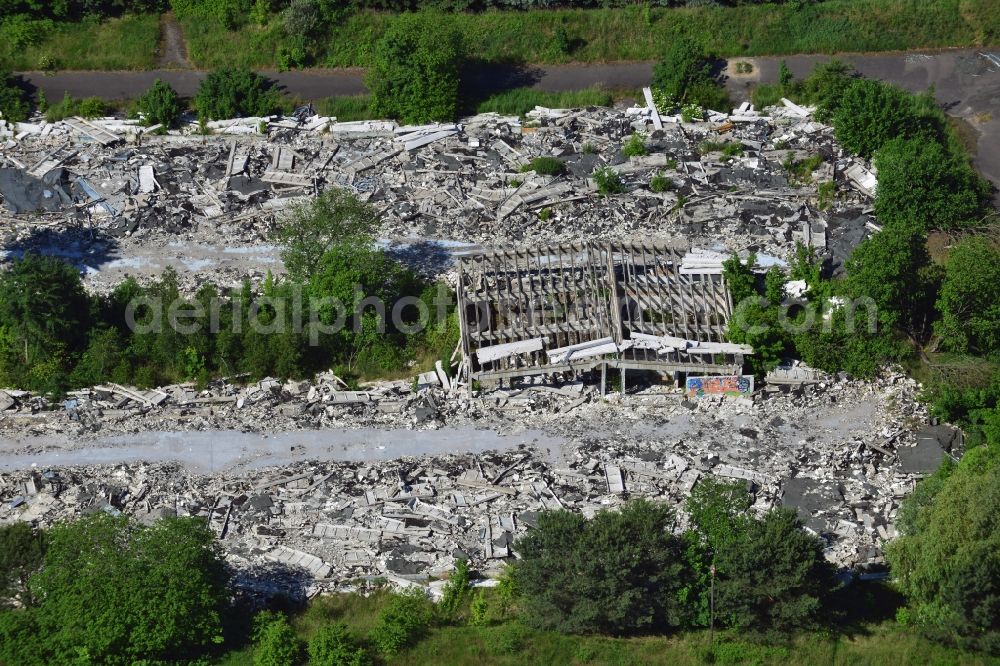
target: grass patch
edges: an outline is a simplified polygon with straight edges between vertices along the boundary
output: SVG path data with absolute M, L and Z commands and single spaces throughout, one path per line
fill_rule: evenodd
M 540 156 L 534 158 L 529 162 L 520 168 L 520 172 L 526 172 L 533 171 L 540 175 L 557 176 L 565 172 L 566 166 L 564 162 L 554 157 L 548 156 Z
M 368 120 L 374 118 L 371 109 L 371 97 L 367 95 L 357 95 L 355 96 L 341 96 L 329 97 L 318 101 L 315 105 L 317 112 L 321 115 L 336 117 L 338 121 L 345 121 Z
M 707 50 L 723 57 L 849 51 L 880 51 L 953 46 L 969 47 L 1000 43 L 1000 18 L 989 0 L 941 0 L 935 3 L 910 0 L 829 0 L 801 6 L 797 3 L 688 8 L 630 7 L 615 9 L 573 9 L 452 13 L 441 17 L 464 34 L 472 56 L 487 62 L 560 63 L 658 59 L 679 35 L 689 35 L 705 46 Z M 277 67 L 277 48 L 285 38 L 278 19 L 263 26 L 249 25 L 230 32 L 217 22 L 190 19 L 183 22 L 192 60 L 201 68 L 235 64 L 254 67 Z M 351 15 L 328 30 L 317 48 L 316 64 L 328 66 L 368 66 L 375 43 L 397 17 L 390 13 L 366 11 Z M 553 49 L 553 38 L 558 33 L 567 36 L 569 49 Z
M 17 71 L 47 69 L 106 70 L 141 70 L 154 68 L 156 63 L 155 52 L 159 37 L 159 17 L 155 14 L 140 14 L 100 21 L 89 19 L 74 23 L 57 23 L 36 43 L 18 49 L 9 39 L 0 39 L 0 69 L 9 69 Z
M 609 106 L 613 104 L 614 98 L 611 92 L 596 87 L 577 91 L 551 92 L 542 91 L 531 88 L 516 88 L 489 96 L 475 106 L 475 113 L 495 112 L 504 115 L 515 115 L 522 116 L 537 106 L 552 108 L 575 108 L 593 106 Z
M 706 663 L 725 664 L 752 664 L 762 666 L 840 666 L 847 664 L 858 666 L 922 666 L 926 664 L 948 664 L 952 666 L 986 666 L 997 662 L 987 657 L 943 647 L 908 631 L 891 621 L 869 624 L 848 636 L 830 636 L 819 634 L 802 634 L 776 646 L 745 641 L 731 632 L 716 632 L 714 645 L 710 645 L 707 630 L 667 636 L 620 638 L 597 636 L 574 636 L 529 629 L 512 620 L 489 627 L 459 626 L 433 626 L 425 638 L 412 647 L 381 662 L 389 665 L 510 666 L 532 663 L 566 666 L 585 664 L 659 664 L 675 666 L 699 666 Z M 333 622 L 342 622 L 366 644 L 379 613 L 388 601 L 388 593 L 378 592 L 368 597 L 353 595 L 328 595 L 314 599 L 290 621 L 300 638 L 308 640 L 322 627 Z M 248 646 L 234 646 L 217 662 L 223 666 L 253 666 L 253 649 Z
M 811 182 L 811 174 L 823 164 L 823 158 L 819 155 L 813 155 L 801 160 L 794 160 L 794 153 L 789 153 L 782 164 L 789 176 L 790 180 L 806 183 Z
M 751 100 L 755 108 L 759 111 L 767 107 L 776 105 L 780 103 L 780 99 L 785 96 L 781 85 L 775 84 L 761 84 L 753 88 L 751 92 Z
M 734 142 L 706 140 L 700 143 L 698 149 L 701 155 L 705 155 L 715 152 L 719 152 L 725 157 L 734 157 L 743 154 L 743 145 L 738 142 Z

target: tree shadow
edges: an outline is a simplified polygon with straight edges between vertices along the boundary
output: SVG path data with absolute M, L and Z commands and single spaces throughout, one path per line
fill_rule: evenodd
M 859 635 L 867 635 L 871 633 L 871 627 L 894 619 L 898 609 L 905 605 L 905 597 L 882 580 L 856 581 L 835 590 L 828 599 L 828 608 L 833 621 L 833 631 L 852 638 Z
M 451 268 L 454 261 L 453 254 L 447 246 L 437 241 L 420 240 L 412 243 L 391 245 L 386 248 L 386 254 L 395 260 L 421 275 L 432 276 L 439 275 Z
M 237 601 L 257 608 L 266 607 L 282 610 L 292 610 L 304 604 L 307 599 L 307 591 L 314 578 L 309 572 L 302 568 L 294 567 L 278 562 L 263 562 L 235 572 L 231 585 L 236 592 Z
M 0 246 L 0 261 L 12 261 L 20 258 L 27 254 L 56 257 L 71 264 L 84 273 L 97 271 L 107 264 L 121 257 L 119 242 L 117 238 L 100 229 L 90 228 L 81 224 L 69 226 L 67 222 L 65 226 L 53 227 L 32 227 L 28 233 L 20 235 L 14 239 L 6 240 Z
M 541 68 L 519 61 L 513 60 L 505 62 L 489 62 L 479 59 L 472 59 L 463 67 L 461 96 L 465 113 L 473 113 L 481 102 L 493 95 L 515 89 L 532 86 L 542 79 L 543 72 Z

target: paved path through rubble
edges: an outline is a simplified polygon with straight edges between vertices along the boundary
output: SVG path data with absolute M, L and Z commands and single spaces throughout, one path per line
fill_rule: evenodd
M 286 432 L 269 435 L 234 431 L 152 432 L 114 436 L 85 441 L 59 436 L 27 437 L 23 439 L 0 438 L 0 470 L 91 465 L 112 465 L 131 462 L 176 462 L 195 473 L 213 473 L 285 465 L 306 460 L 367 462 L 389 460 L 407 456 L 442 456 L 454 453 L 477 453 L 509 450 L 525 445 L 547 453 L 554 460 L 569 441 L 534 430 L 505 434 L 468 427 L 444 427 L 436 430 L 327 429 Z
M 988 178 L 1000 186 L 1000 56 L 967 49 L 932 52 L 869 54 L 845 54 L 836 56 L 852 65 L 864 76 L 891 82 L 912 91 L 922 91 L 934 86 L 936 98 L 950 114 L 967 122 L 977 136 L 976 166 Z M 547 91 L 573 90 L 596 86 L 620 89 L 633 89 L 650 84 L 653 63 L 639 63 L 584 64 L 521 68 L 487 67 L 471 80 L 472 87 L 484 90 L 524 85 Z M 24 74 L 30 83 L 44 90 L 48 99 L 60 99 L 64 92 L 80 97 L 96 95 L 110 99 L 125 99 L 137 96 L 159 78 L 167 81 L 184 96 L 193 95 L 205 73 L 191 70 L 159 70 L 142 72 L 63 72 L 52 74 L 32 72 Z M 309 101 L 337 95 L 354 95 L 366 92 L 362 69 L 330 69 L 283 72 L 264 72 L 286 92 Z M 785 60 L 795 77 L 805 77 L 815 64 L 831 59 L 826 55 L 798 55 L 782 57 L 763 57 L 731 60 L 748 60 L 755 65 L 750 75 L 731 75 L 726 82 L 735 99 L 747 99 L 751 84 L 777 82 L 779 62 Z

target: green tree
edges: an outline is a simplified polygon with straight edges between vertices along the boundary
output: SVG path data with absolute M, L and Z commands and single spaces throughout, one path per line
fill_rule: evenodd
M 1000 654 L 1000 447 L 997 443 L 968 450 L 957 466 L 946 466 L 944 470 L 917 485 L 926 492 L 916 493 L 903 503 L 906 520 L 900 522 L 901 537 L 889 545 L 887 555 L 900 588 L 908 597 L 911 610 L 909 618 L 933 637 Z
M 878 170 L 878 183 L 875 205 L 876 218 L 885 226 L 918 226 L 928 231 L 938 229 L 953 229 L 980 223 L 987 210 L 989 186 L 970 166 L 967 158 L 935 141 L 920 138 L 916 139 L 895 139 L 887 142 L 875 154 L 874 163 Z
M 310 666 L 369 666 L 372 662 L 371 658 L 342 621 L 324 626 L 318 630 L 308 642 L 308 662 Z
M 98 663 L 116 666 L 151 660 L 167 660 L 193 656 L 222 640 L 221 611 L 226 601 L 225 570 L 211 534 L 200 519 L 186 518 L 164 519 L 148 527 L 100 512 L 71 523 L 58 524 L 50 529 L 42 570 L 32 576 L 28 585 L 37 603 L 25 611 L 19 622 L 36 627 L 29 646 L 49 663 Z M 0 663 L 17 663 L 9 655 L 0 640 Z
M 823 544 L 818 538 L 806 532 L 792 511 L 770 510 L 761 519 L 752 514 L 744 482 L 728 483 L 704 478 L 695 488 L 685 506 L 694 527 L 693 540 L 702 545 L 705 560 L 716 567 L 715 591 L 717 616 L 721 624 L 743 631 L 771 633 L 818 626 L 821 622 L 824 601 L 833 587 L 833 570 L 823 557 Z M 701 595 L 710 593 L 702 588 Z
M 0 365 L 6 383 L 43 391 L 59 390 L 65 385 L 66 375 L 84 344 L 91 317 L 91 301 L 84 291 L 79 274 L 75 268 L 59 259 L 28 254 L 14 262 L 10 269 L 0 274 Z
M 521 595 L 519 603 L 525 621 L 538 628 L 571 633 L 603 632 L 616 635 L 662 628 L 677 623 L 680 613 L 677 598 L 684 569 L 681 541 L 672 533 L 674 515 L 668 507 L 642 500 L 630 502 L 617 511 L 602 511 L 589 520 L 578 514 L 566 511 L 546 512 L 540 515 L 537 526 L 518 541 L 515 547 L 520 559 L 512 565 L 512 578 Z
M 711 80 L 711 66 L 700 45 L 689 37 L 680 37 L 672 42 L 663 59 L 654 66 L 653 75 L 653 87 L 658 88 L 677 104 L 693 101 L 689 93 L 694 86 Z
M 143 114 L 145 123 L 149 125 L 161 124 L 165 127 L 170 127 L 176 124 L 183 110 L 181 106 L 179 97 L 175 90 L 167 83 L 157 78 L 151 87 L 137 99 L 137 109 Z
M 13 123 L 27 120 L 30 114 L 30 104 L 28 96 L 25 90 L 18 80 L 8 71 L 0 71 L 0 119 Z
M 941 287 L 937 305 L 942 317 L 936 327 L 946 347 L 959 352 L 993 356 L 1000 355 L 1000 250 L 997 245 L 982 237 L 970 237 L 961 241 L 952 251 L 948 258 L 945 276 Z
M 454 570 L 444 588 L 442 598 L 437 607 L 440 615 L 449 622 L 455 620 L 469 593 L 470 589 L 469 585 L 470 579 L 468 562 L 464 559 L 458 559 Z
M 933 100 L 921 99 L 888 84 L 866 79 L 856 79 L 847 85 L 832 117 L 836 138 L 850 152 L 869 158 L 892 139 L 908 139 L 920 137 L 924 139 L 937 141 L 941 139 L 940 119 L 934 112 Z
M 464 48 L 461 33 L 448 21 L 441 20 L 437 14 L 403 14 L 395 19 L 376 45 L 372 63 L 365 80 L 372 96 L 371 108 L 374 113 L 412 123 L 454 120 L 459 110 L 459 96 Z
M 846 264 L 848 294 L 856 298 L 870 298 L 876 307 L 879 322 L 887 328 L 899 328 L 910 331 L 922 326 L 928 316 L 934 285 L 927 273 L 930 260 L 926 245 L 926 235 L 918 225 L 899 225 L 886 227 L 857 246 Z
M 322 256 L 336 245 L 348 245 L 367 246 L 373 243 L 378 220 L 376 212 L 371 205 L 360 201 L 351 191 L 333 187 L 307 203 L 295 206 L 281 221 L 275 238 L 282 247 L 281 257 L 290 276 L 297 281 L 306 281 L 318 270 Z
M 211 71 L 200 84 L 194 101 L 199 117 L 205 120 L 215 120 L 246 116 L 262 116 L 271 114 L 277 106 L 277 93 L 264 77 L 247 69 L 234 68 Z
M 29 593 L 28 583 L 29 577 L 41 567 L 45 551 L 45 541 L 44 534 L 27 523 L 20 522 L 9 525 L 0 526 L 0 600 L 8 599 L 17 600 L 26 605 L 31 605 L 32 599 Z

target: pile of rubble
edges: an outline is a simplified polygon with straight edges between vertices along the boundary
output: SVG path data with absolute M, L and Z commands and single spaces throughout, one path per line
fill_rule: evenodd
M 293 118 L 250 118 L 208 123 L 213 135 L 198 134 L 189 127 L 158 136 L 131 120 L 108 119 L 22 122 L 0 132 L 0 197 L 5 211 L 0 218 L 15 230 L 7 245 L 43 227 L 80 231 L 79 244 L 114 238 L 121 258 L 155 249 L 180 254 L 177 243 L 265 246 L 277 214 L 329 187 L 348 188 L 378 208 L 381 237 L 390 242 L 442 241 L 507 247 L 579 240 L 650 238 L 715 249 L 787 256 L 795 239 L 828 251 L 839 262 L 867 232 L 874 175 L 838 148 L 830 128 L 811 119 L 810 111 L 789 103 L 757 113 L 748 105 L 692 123 L 661 117 L 650 107 L 563 110 L 538 108 L 526 120 L 489 113 L 463 119 L 460 123 L 402 127 L 387 121 L 342 122 L 304 112 Z M 591 176 L 602 166 L 618 172 L 627 192 L 602 197 Z M 565 162 L 566 174 L 551 177 L 526 170 L 537 156 L 553 156 Z M 621 147 L 636 132 L 642 132 L 649 155 L 624 157 Z M 249 274 L 261 275 L 260 266 L 220 278 L 235 285 Z M 835 182 L 836 196 L 820 201 L 819 182 Z M 653 192 L 649 180 L 660 173 L 669 180 L 668 190 Z M 215 268 L 188 261 L 187 270 L 219 276 Z M 795 172 L 795 164 L 815 155 L 812 173 Z
M 898 503 L 920 476 L 934 470 L 944 456 L 961 452 L 960 436 L 947 427 L 921 427 L 928 417 L 914 397 L 919 387 L 905 376 L 889 374 L 872 383 L 832 377 L 764 388 L 753 399 L 685 398 L 681 392 L 662 386 L 633 387 L 626 395 L 601 399 L 580 385 L 557 387 L 529 384 L 485 393 L 474 401 L 426 387 L 414 395 L 399 385 L 386 385 L 347 405 L 332 381 L 307 388 L 293 401 L 272 400 L 284 387 L 260 384 L 213 408 L 235 416 L 211 422 L 211 447 L 233 438 L 244 444 L 238 458 L 214 460 L 224 468 L 206 473 L 195 462 L 206 454 L 188 449 L 210 445 L 192 436 L 170 462 L 124 462 L 95 466 L 94 460 L 127 461 L 140 435 L 65 440 L 26 437 L 7 443 L 0 478 L 0 522 L 23 520 L 46 524 L 92 511 L 125 512 L 147 521 L 165 515 L 205 516 L 245 585 L 274 584 L 275 574 L 255 575 L 261 567 L 277 567 L 306 590 L 337 589 L 358 578 L 386 577 L 400 581 L 424 580 L 449 571 L 456 557 L 468 557 L 478 570 L 493 571 L 511 556 L 511 543 L 533 525 L 539 511 L 564 508 L 589 514 L 635 497 L 650 497 L 679 508 L 695 483 L 706 475 L 745 481 L 759 511 L 781 505 L 798 510 L 808 528 L 824 538 L 827 558 L 843 568 L 879 569 L 884 543 L 893 537 Z M 94 390 L 93 400 L 161 403 L 130 422 L 131 429 L 144 417 L 153 426 L 184 389 L 129 395 L 112 386 Z M 268 445 L 253 444 L 243 433 L 215 430 L 227 422 L 234 428 L 262 426 L 269 432 L 311 427 L 262 440 L 281 439 Z M 410 456 L 419 438 L 441 441 L 436 453 Z M 286 423 L 276 416 L 292 403 L 301 415 Z M 382 435 L 396 442 L 386 450 L 366 445 Z M 387 403 L 401 406 L 393 416 L 380 406 Z M 491 451 L 476 449 L 478 440 L 490 442 Z M 321 405 L 316 416 L 302 405 Z M 272 396 L 252 402 L 255 391 Z M 153 433 L 161 450 L 167 438 Z

